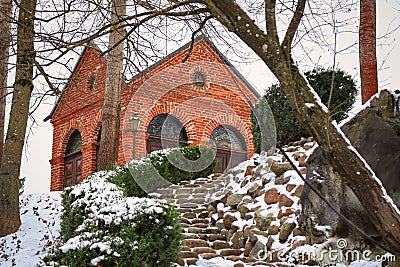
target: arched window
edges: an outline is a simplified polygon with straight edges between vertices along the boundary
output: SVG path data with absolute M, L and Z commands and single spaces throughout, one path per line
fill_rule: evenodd
M 66 155 L 69 155 L 78 152 L 80 152 L 80 149 L 82 145 L 82 139 L 80 134 L 78 130 L 75 130 L 70 137 L 67 146 L 66 151 Z
M 245 146 L 244 141 L 240 134 L 235 130 L 228 126 L 218 126 L 212 133 L 210 137 L 211 142 L 215 144 L 216 146 L 233 150 L 245 150 Z
M 149 124 L 147 131 L 148 134 L 161 136 L 163 133 L 163 137 L 167 138 L 176 139 L 179 137 L 179 140 L 186 141 L 188 140 L 187 134 L 185 129 L 182 123 L 178 119 L 171 115 L 165 114 L 160 114 L 153 118 Z
M 153 118 L 150 122 L 147 129 L 147 143 L 146 148 L 148 153 L 168 147 L 187 146 L 188 137 L 185 129 L 182 123 L 178 119 L 171 115 L 165 114 L 160 114 Z
M 246 144 L 244 139 L 240 132 L 230 126 L 218 126 L 212 133 L 210 137 L 210 142 L 212 145 L 217 147 L 216 156 L 217 164 L 216 168 L 216 172 L 222 172 L 235 166 L 241 162 L 247 159 Z

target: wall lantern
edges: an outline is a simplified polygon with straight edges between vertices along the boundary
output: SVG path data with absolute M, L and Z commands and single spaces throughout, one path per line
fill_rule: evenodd
M 133 145 L 133 147 L 132 156 L 134 160 L 136 157 L 136 136 L 139 129 L 140 124 L 140 120 L 138 114 L 136 113 L 134 113 L 134 116 L 129 119 L 131 127 L 131 129 L 133 133 L 134 140 Z

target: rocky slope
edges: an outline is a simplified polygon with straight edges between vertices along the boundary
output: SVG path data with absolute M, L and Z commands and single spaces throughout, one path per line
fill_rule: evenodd
M 299 225 L 298 218 L 301 212 L 300 198 L 303 188 L 303 182 L 280 152 L 273 155 L 257 155 L 225 173 L 178 184 L 158 191 L 157 197 L 165 198 L 176 205 L 183 226 L 184 236 L 181 258 L 178 264 L 182 266 L 194 264 L 200 259 L 208 259 L 219 257 L 236 262 L 235 266 L 252 265 L 269 265 L 273 262 L 291 261 L 288 252 L 306 244 L 310 244 L 315 241 L 302 235 Z M 306 160 L 317 144 L 311 140 L 304 139 L 284 148 L 304 175 L 306 172 Z M 320 241 L 325 241 L 325 233 L 320 234 L 324 237 Z

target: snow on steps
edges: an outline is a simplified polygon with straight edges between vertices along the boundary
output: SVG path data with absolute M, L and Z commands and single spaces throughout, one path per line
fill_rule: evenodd
M 191 181 L 185 181 L 167 188 L 160 189 L 153 195 L 158 197 L 167 199 L 176 206 L 180 221 L 183 226 L 183 237 L 181 257 L 177 264 L 181 266 L 195 265 L 200 259 L 208 260 L 219 257 L 234 262 L 236 267 L 261 265 L 276 266 L 271 263 L 257 260 L 255 256 L 255 246 L 259 241 L 272 252 L 273 262 L 278 252 L 298 247 L 307 243 L 306 237 L 301 235 L 297 220 L 301 210 L 300 197 L 304 183 L 279 152 L 271 156 L 257 155 L 246 161 L 222 175 L 216 175 Z M 285 150 L 300 168 L 302 173 L 306 173 L 305 164 L 306 160 L 317 144 L 311 140 L 304 139 L 293 146 L 286 146 Z

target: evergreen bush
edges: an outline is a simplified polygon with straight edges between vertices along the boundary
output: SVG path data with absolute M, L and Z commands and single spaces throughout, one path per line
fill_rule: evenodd
M 99 264 L 103 266 L 141 266 L 146 267 L 155 266 L 168 267 L 179 258 L 181 229 L 174 207 L 161 200 L 132 197 L 125 198 L 122 191 L 115 185 L 105 181 L 111 176 L 116 175 L 115 171 L 102 171 L 94 174 L 76 186 L 67 188 L 63 194 L 64 213 L 63 211 L 61 234 L 63 239 L 54 252 L 44 259 L 46 264 L 54 266 L 95 266 Z
M 331 119 L 338 122 L 346 118 L 349 110 L 351 109 L 357 94 L 357 89 L 354 81 L 351 76 L 340 70 L 333 71 L 329 69 L 318 68 L 305 73 L 311 87 L 317 92 L 320 97 L 322 102 L 329 108 Z M 279 85 L 273 84 L 269 89 L 264 97 L 259 101 L 264 101 L 268 103 L 273 113 L 276 126 L 277 141 L 281 145 L 287 144 L 294 141 L 300 140 L 301 137 L 307 137 L 310 135 L 306 128 L 300 123 L 289 105 L 285 95 Z M 261 134 L 258 133 L 259 129 L 254 118 L 252 119 L 255 150 L 257 152 L 261 151 L 260 142 Z M 330 91 L 333 84 L 333 92 Z M 334 82 L 332 83 L 332 78 Z

